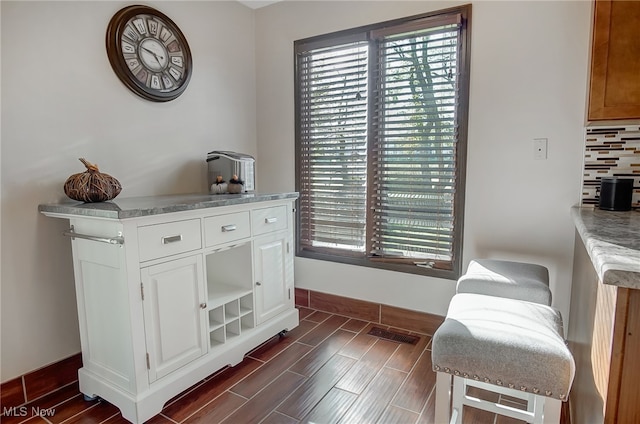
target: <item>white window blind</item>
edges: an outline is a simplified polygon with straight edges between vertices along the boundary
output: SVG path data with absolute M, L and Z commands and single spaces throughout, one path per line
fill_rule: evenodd
M 432 268 L 451 270 L 458 268 L 461 248 L 462 203 L 468 86 L 468 52 L 464 32 L 470 5 L 443 13 L 370 26 L 365 28 L 296 42 L 296 146 L 297 150 L 296 183 L 299 194 L 297 255 L 420 273 Z
M 432 260 L 446 263 L 451 261 L 453 255 L 454 205 L 456 170 L 456 108 L 458 104 L 457 92 L 458 24 L 447 24 L 435 27 L 419 29 L 403 34 L 382 35 L 376 39 L 377 66 L 375 72 L 376 90 L 373 126 L 373 151 L 371 162 L 374 170 L 372 184 L 374 188 L 373 225 L 371 254 L 385 257 Z
M 314 49 L 299 55 L 299 84 L 301 93 L 300 128 L 301 143 L 299 153 L 302 165 L 299 182 L 302 195 L 300 201 L 301 215 L 300 239 L 303 246 L 319 248 L 333 248 L 364 253 L 366 230 L 367 136 L 367 41 L 361 41 Z

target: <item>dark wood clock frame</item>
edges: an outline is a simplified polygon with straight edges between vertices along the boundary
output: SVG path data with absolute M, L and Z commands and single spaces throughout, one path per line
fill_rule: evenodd
M 184 35 L 177 25 L 168 17 L 157 10 L 147 6 L 139 5 L 134 5 L 123 8 L 112 17 L 108 25 L 106 35 L 106 48 L 109 61 L 115 73 L 122 82 L 133 92 L 144 99 L 156 102 L 165 102 L 173 100 L 184 92 L 190 80 L 192 71 L 192 58 L 190 48 Z M 140 46 L 144 40 L 149 39 L 156 45 L 161 45 L 167 53 L 167 62 L 161 71 L 148 69 L 140 55 Z M 138 16 L 147 16 L 160 23 L 153 34 L 149 27 L 144 27 L 148 34 L 135 33 L 137 40 L 125 40 L 134 42 L 124 43 L 134 47 L 134 53 L 123 51 L 123 37 L 128 28 L 135 30 L 129 21 Z M 166 28 L 171 35 L 164 41 L 160 36 L 160 28 Z M 126 61 L 136 61 L 139 65 L 132 69 Z M 177 70 L 181 70 L 180 78 L 175 77 Z M 168 54 L 169 46 L 175 55 Z M 173 59 L 182 66 L 174 66 Z M 164 72 L 169 68 L 175 68 L 170 72 Z M 158 65 L 162 66 L 159 60 Z

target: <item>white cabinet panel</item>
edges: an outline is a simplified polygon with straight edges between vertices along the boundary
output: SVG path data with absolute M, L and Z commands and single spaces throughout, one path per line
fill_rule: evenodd
M 293 257 L 289 240 L 286 232 L 282 232 L 258 238 L 254 241 L 254 267 L 256 283 L 255 291 L 256 297 L 256 323 L 259 324 L 277 315 L 293 305 L 292 293 L 293 289 L 292 277 L 293 273 Z
M 75 242 L 84 250 L 76 262 L 76 272 L 85 284 L 77 286 L 77 296 L 81 337 L 84 345 L 83 352 L 83 365 L 127 391 L 134 390 L 131 374 L 133 370 L 131 338 L 127 337 L 129 326 L 126 301 L 128 288 L 119 265 L 122 260 L 121 250 L 112 246 L 79 239 Z
M 149 369 L 149 381 L 152 382 L 205 354 L 207 350 L 206 308 L 201 254 L 142 269 L 144 316 Z

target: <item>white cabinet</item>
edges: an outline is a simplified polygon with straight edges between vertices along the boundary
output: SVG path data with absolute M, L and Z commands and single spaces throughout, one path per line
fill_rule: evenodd
M 178 200 L 191 203 L 168 206 L 174 197 L 143 198 L 88 205 L 40 205 L 40 210 L 47 216 L 69 219 L 71 226 L 73 256 L 83 363 L 79 373 L 80 391 L 89 397 L 99 396 L 120 408 L 123 417 L 134 423 L 142 423 L 160 412 L 165 402 L 223 367 L 241 362 L 245 354 L 281 331 L 292 329 L 299 324 L 293 298 L 293 216 L 294 194 L 281 197 L 235 197 L 187 196 Z M 154 208 L 148 205 L 155 202 L 161 206 Z
M 206 308 L 207 308 L 201 255 L 196 255 L 144 268 L 141 271 L 141 295 L 143 302 L 143 310 L 149 373 L 149 382 L 151 383 L 207 353 Z
M 286 232 L 279 232 L 270 235 L 257 238 L 254 242 L 254 247 L 256 311 L 256 322 L 259 324 L 266 321 L 287 309 L 293 307 L 293 255 L 291 243 Z
M 294 307 L 293 284 L 293 246 L 292 231 L 287 231 L 289 220 L 287 207 L 282 205 L 259 208 L 251 210 L 251 221 L 254 235 L 261 235 L 254 239 L 254 271 L 256 304 L 256 323 L 260 324 L 288 309 Z

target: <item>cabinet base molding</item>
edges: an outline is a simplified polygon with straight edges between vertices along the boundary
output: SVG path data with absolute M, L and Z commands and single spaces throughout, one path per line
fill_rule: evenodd
M 123 417 L 133 423 L 140 424 L 160 413 L 165 403 L 173 397 L 192 386 L 199 381 L 227 366 L 234 366 L 241 362 L 247 353 L 283 330 L 288 330 L 297 327 L 299 323 L 298 309 L 293 309 L 267 322 L 263 323 L 260 327 L 244 332 L 242 336 L 232 341 L 227 342 L 223 349 L 212 348 L 207 355 L 156 381 L 150 385 L 149 389 L 137 396 L 127 392 L 103 379 L 98 375 L 85 368 L 81 368 L 78 372 L 80 390 L 84 395 L 92 397 L 97 396 L 106 400 L 120 409 Z

